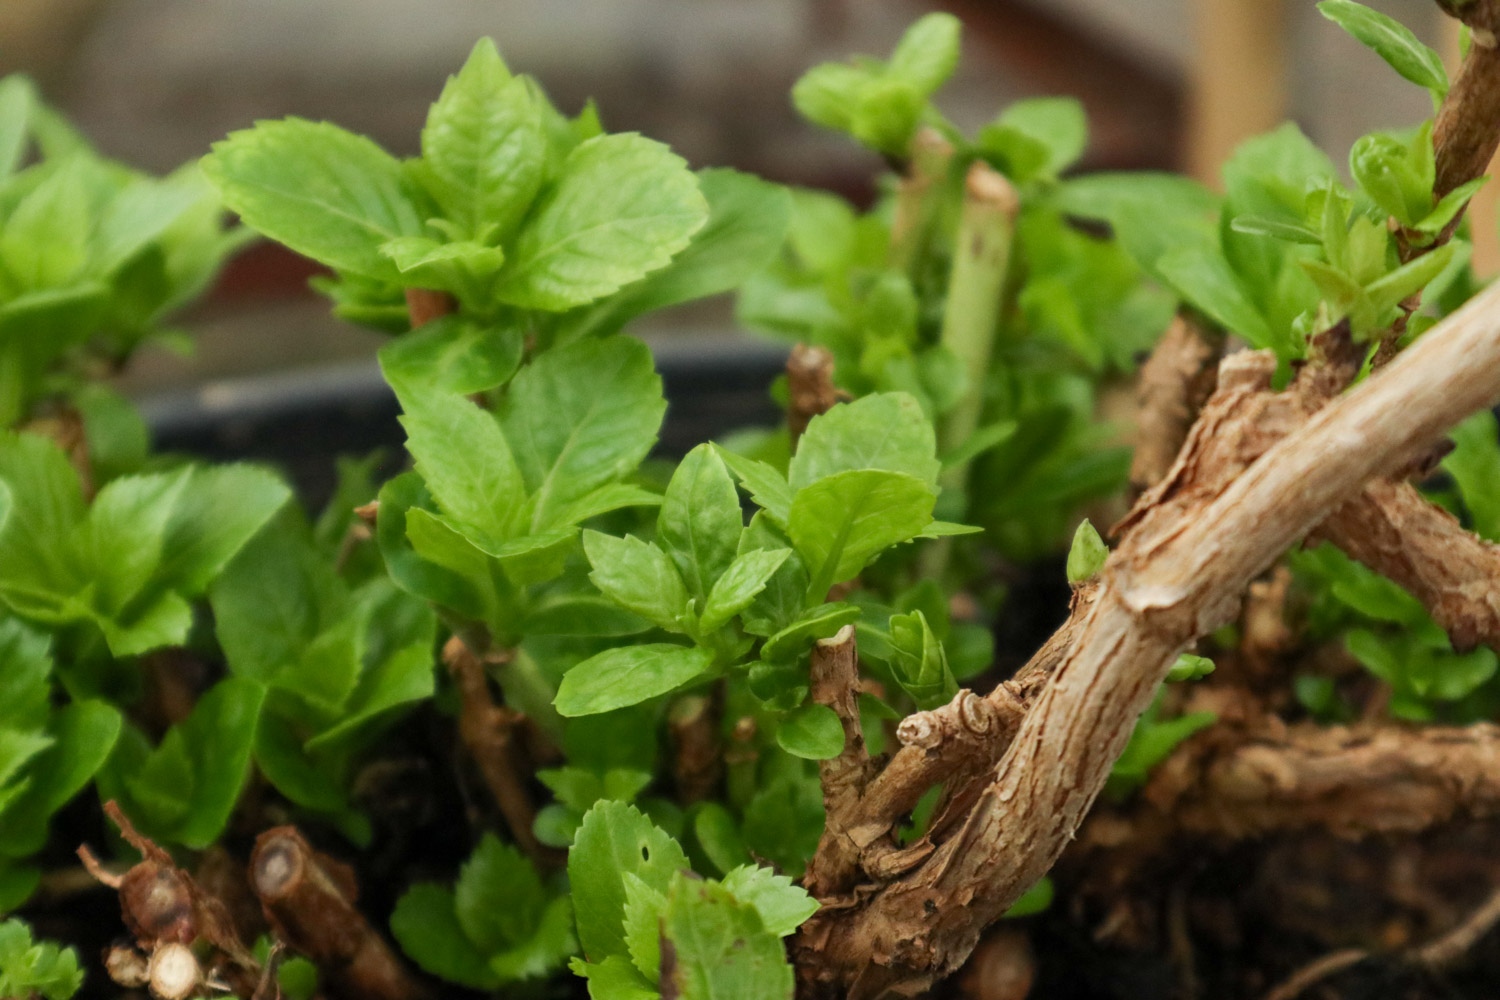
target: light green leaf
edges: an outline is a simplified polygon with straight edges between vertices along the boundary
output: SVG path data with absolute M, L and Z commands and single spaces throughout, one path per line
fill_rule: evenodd
M 1500 540 L 1500 490 L 1495 490 L 1495 484 L 1500 482 L 1500 428 L 1493 413 L 1481 410 L 1451 430 L 1450 435 L 1455 449 L 1443 459 L 1442 467 L 1454 480 L 1477 533 L 1491 541 Z
M 1473 195 L 1487 183 L 1490 178 L 1485 175 L 1462 184 L 1450 191 L 1439 200 L 1430 213 L 1418 221 L 1415 226 L 1419 231 L 1433 235 L 1437 235 L 1466 207 Z
M 290 489 L 271 471 L 246 465 L 194 466 L 166 527 L 158 580 L 187 596 L 201 593 L 238 551 L 251 539 L 290 498 Z
M 579 145 L 568 156 L 556 181 L 545 189 L 516 236 L 512 252 L 494 293 L 503 301 L 519 307 L 560 311 L 598 299 L 666 265 L 707 221 L 708 206 L 685 162 L 663 145 L 634 134 L 598 136 Z
M 1170 251 L 1156 261 L 1156 269 L 1169 284 L 1192 305 L 1206 313 L 1224 328 L 1241 336 L 1258 349 L 1271 346 L 1272 334 L 1266 319 L 1246 295 L 1235 274 L 1221 253 L 1191 249 Z
M 887 67 L 888 73 L 909 83 L 925 96 L 937 91 L 952 75 L 958 63 L 961 24 L 958 18 L 950 14 L 936 12 L 923 15 L 907 29 L 893 51 Z
M 522 331 L 517 327 L 483 326 L 456 316 L 445 316 L 388 342 L 379 352 L 382 371 L 393 381 L 423 383 L 449 393 L 468 395 L 484 392 L 508 381 L 520 366 L 524 348 Z
M 777 874 L 773 868 L 744 864 L 727 873 L 721 883 L 742 903 L 748 903 L 756 909 L 766 930 L 770 933 L 783 937 L 791 934 L 819 908 L 819 904 L 800 886 L 794 885 L 790 876 Z
M 751 859 L 734 817 L 724 805 L 710 800 L 699 804 L 693 819 L 693 831 L 700 847 L 711 863 L 722 873 L 730 873 L 738 866 L 744 865 Z
M 557 511 L 553 518 L 554 524 L 570 526 L 584 522 L 596 516 L 626 507 L 657 506 L 663 502 L 663 497 L 641 487 L 626 483 L 608 483 L 572 501 Z
M 399 271 L 378 249 L 382 244 L 398 236 L 423 235 L 422 215 L 408 188 L 398 161 L 367 139 L 328 123 L 289 118 L 258 123 L 254 129 L 239 131 L 217 143 L 203 162 L 204 175 L 218 188 L 227 206 L 239 214 L 247 225 L 300 253 L 349 273 L 399 283 Z
M 0 817 L 0 856 L 24 857 L 43 849 L 47 839 L 47 824 L 53 814 L 75 796 L 101 768 L 115 746 L 122 728 L 122 718 L 117 710 L 101 701 L 88 700 L 75 702 L 55 712 L 46 729 L 54 744 L 32 761 L 28 770 L 31 783 Z
M 691 243 L 665 266 L 583 313 L 572 327 L 573 334 L 616 330 L 637 316 L 678 303 L 699 299 L 733 289 L 770 262 L 781 247 L 789 223 L 791 200 L 786 188 L 728 168 L 700 170 L 696 176 L 709 208 L 708 222 L 693 237 Z
M 620 954 L 607 957 L 602 962 L 590 963 L 575 957 L 570 963 L 570 970 L 577 975 L 586 979 L 591 1000 L 660 1000 L 661 993 L 640 974 L 628 957 Z
M 709 650 L 663 643 L 610 648 L 579 663 L 564 675 L 555 700 L 557 711 L 567 717 L 590 715 L 630 706 L 670 692 L 706 674 L 713 666 L 713 654 Z
M 623 914 L 623 933 L 628 952 L 635 967 L 648 981 L 655 983 L 659 980 L 661 956 L 661 931 L 660 918 L 666 907 L 666 894 L 652 887 L 631 871 L 623 874 L 625 901 Z
M 443 512 L 490 544 L 498 544 L 512 538 L 520 523 L 525 497 L 521 470 L 495 418 L 462 396 L 393 382 L 404 412 L 401 421 L 407 433 L 407 446 L 429 490 Z
M 877 393 L 835 407 L 813 419 L 801 437 L 788 469 L 788 482 L 795 491 L 825 477 L 852 470 L 881 470 L 909 475 L 925 483 L 934 484 L 941 466 L 935 456 L 935 434 L 918 401 L 907 393 Z
M 0 80 L 0 179 L 7 178 L 17 170 L 26 152 L 28 141 L 28 122 L 36 99 L 35 86 L 28 77 L 13 73 Z
M 737 454 L 713 444 L 715 451 L 736 475 L 755 501 L 778 526 L 785 528 L 792 503 L 794 493 L 783 474 L 766 463 Z
M 892 648 L 890 665 L 897 682 L 908 692 L 922 709 L 931 709 L 949 701 L 957 691 L 957 685 L 941 642 L 921 610 L 904 614 L 892 615 L 888 621 Z
M 791 550 L 783 548 L 752 550 L 739 554 L 714 584 L 702 611 L 699 627 L 705 633 L 720 627 L 752 603 L 791 554 Z
M 633 471 L 654 445 L 665 409 L 660 378 L 655 372 L 649 350 L 640 342 L 624 337 L 583 341 L 548 350 L 515 376 L 498 415 L 534 503 L 532 530 L 561 525 L 561 513 L 575 500 Z
M 623 876 L 626 872 L 636 875 L 648 887 L 665 893 L 675 873 L 690 867 L 681 847 L 633 806 L 605 799 L 589 810 L 578 830 L 568 857 L 568 876 L 571 884 L 579 938 L 585 954 L 591 961 L 600 962 L 612 956 L 627 956 L 623 922 L 626 899 Z
M 667 486 L 657 520 L 657 536 L 661 546 L 676 564 L 688 594 L 702 608 L 709 592 L 734 559 L 743 526 L 743 518 L 737 490 L 723 462 L 709 444 L 693 448 L 682 460 Z
M 761 651 L 762 658 L 767 661 L 788 660 L 800 655 L 814 640 L 832 637 L 845 625 L 856 621 L 860 615 L 860 609 L 852 604 L 836 603 L 817 603 L 799 618 L 766 640 Z
M 1387 310 L 1393 308 L 1404 299 L 1426 287 L 1450 262 L 1456 250 L 1454 244 L 1444 244 L 1406 263 L 1366 286 L 1365 290 L 1378 316 Z
M 476 44 L 461 71 L 447 82 L 439 99 L 431 107 L 422 135 L 423 156 L 416 173 L 446 215 L 471 238 L 493 243 L 509 237 L 537 194 L 545 178 L 547 146 L 542 129 L 541 113 L 526 80 L 510 76 L 492 40 L 485 37 Z
M 1044 97 L 1019 100 L 1007 107 L 996 119 L 996 124 L 1018 131 L 1038 144 L 1046 157 L 1040 164 L 1040 172 L 1053 177 L 1073 164 L 1082 156 L 1088 141 L 1087 119 L 1080 101 L 1067 97 Z
M 71 948 L 62 948 L 50 941 L 33 942 L 30 929 L 26 923 L 14 918 L 0 922 L 0 995 L 8 998 L 48 1000 L 68 1000 L 79 990 L 84 977 L 76 952 Z
M 1351 0 L 1324 0 L 1317 5 L 1322 15 L 1343 27 L 1349 34 L 1374 51 L 1404 78 L 1429 90 L 1439 102 L 1449 90 L 1448 78 L 1439 56 L 1433 49 L 1419 41 L 1411 31 L 1393 18 Z
M 799 708 L 779 721 L 776 733 L 777 743 L 782 749 L 795 756 L 813 760 L 825 760 L 836 756 L 844 749 L 844 732 L 838 716 L 830 707 L 820 704 L 808 704 Z
M 872 469 L 859 469 L 826 476 L 797 491 L 788 519 L 788 532 L 794 547 L 810 570 L 809 601 L 821 599 L 834 583 L 852 578 L 885 549 L 916 537 L 930 523 L 936 488 L 909 474 Z
M 586 529 L 582 536 L 584 550 L 593 569 L 589 577 L 605 595 L 622 607 L 668 630 L 681 632 L 686 630 L 682 618 L 686 611 L 689 598 L 677 570 L 665 553 L 655 545 L 629 536 L 620 538 Z
M 727 888 L 711 882 L 692 881 L 679 877 L 671 885 L 663 923 L 665 936 L 673 946 L 672 961 L 663 961 L 662 976 L 663 991 L 685 1000 L 791 1000 L 794 989 L 794 975 L 779 936 L 766 930 L 755 906 L 739 902 Z
M 423 236 L 400 236 L 381 244 L 378 251 L 396 265 L 403 285 L 453 292 L 461 301 L 484 300 L 486 296 L 485 287 L 503 265 L 504 253 L 500 248 L 487 246 L 471 240 L 446 242 Z

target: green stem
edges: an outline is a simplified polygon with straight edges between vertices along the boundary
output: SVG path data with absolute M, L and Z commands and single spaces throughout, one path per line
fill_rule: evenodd
M 940 133 L 929 127 L 919 131 L 912 140 L 910 162 L 907 175 L 901 179 L 897 193 L 888 254 L 888 265 L 913 276 L 931 240 L 945 191 L 945 181 L 954 151 L 953 146 Z
M 952 453 L 977 431 L 984 409 L 984 391 L 996 336 L 999 329 L 1019 202 L 1010 181 L 982 161 L 976 161 L 968 171 L 941 332 L 941 342 L 959 358 L 969 379 L 969 388 L 962 400 L 944 417 L 939 431 L 941 452 Z M 940 576 L 947 565 L 952 542 L 944 538 L 928 548 L 921 563 L 924 577 Z M 962 490 L 967 486 L 968 462 L 947 468 L 939 481 L 944 490 Z

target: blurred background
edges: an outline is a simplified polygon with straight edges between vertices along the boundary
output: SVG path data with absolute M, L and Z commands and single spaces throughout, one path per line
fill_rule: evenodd
M 974 0 L 940 3 L 882 0 L 3 0 L 0 4 L 0 67 L 25 71 L 109 155 L 161 172 L 205 152 L 212 141 L 257 119 L 293 115 L 330 120 L 370 135 L 398 156 L 415 153 L 425 109 L 480 35 L 494 36 L 512 69 L 537 76 L 562 110 L 573 112 L 592 95 L 611 131 L 634 129 L 669 143 L 696 166 L 728 164 L 784 182 L 829 188 L 864 201 L 882 164 L 841 139 L 798 121 L 788 101 L 790 85 L 811 64 L 860 52 L 886 55 L 906 25 L 929 9 L 948 9 L 965 22 L 964 58 L 938 103 L 964 128 L 978 127 L 1015 98 L 1066 93 L 1083 101 L 1093 132 L 1083 169 L 1186 169 L 1212 184 L 1217 165 L 1237 141 L 1289 116 L 1342 164 L 1351 140 L 1371 128 L 1411 124 L 1431 113 L 1424 96 L 1318 13 L 1312 0 Z M 247 375 L 310 391 L 327 384 L 372 379 L 377 337 L 332 320 L 324 302 L 305 288 L 312 266 L 279 248 L 263 245 L 249 249 L 228 269 L 209 302 L 189 318 L 200 346 L 189 359 L 155 351 L 128 376 L 127 389 L 151 405 L 188 393 L 198 401 L 229 398 Z M 641 334 L 671 349 L 733 350 L 738 344 L 726 303 L 672 313 Z M 1458 38 L 1431 0 L 1368 0 L 1408 25 L 1451 60 Z M 1481 234 L 1493 241 L 1493 205 Z

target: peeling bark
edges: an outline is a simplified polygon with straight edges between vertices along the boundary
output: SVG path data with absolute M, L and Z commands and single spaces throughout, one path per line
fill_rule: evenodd
M 1179 311 L 1140 370 L 1137 388 L 1137 431 L 1130 476 L 1132 489 L 1137 496 L 1160 481 L 1169 472 L 1201 407 L 1213 393 L 1217 379 L 1217 367 L 1224 348 L 1224 336 Z
M 857 887 L 852 897 L 813 916 L 795 938 L 803 996 L 917 996 L 963 961 L 983 930 L 1049 869 L 1080 825 L 1134 726 L 1182 647 L 1233 616 L 1248 583 L 1374 477 L 1391 473 L 1462 418 L 1500 398 L 1500 290 L 1487 290 L 1355 390 L 1318 409 L 1341 383 L 1338 365 L 1311 365 L 1288 393 L 1267 392 L 1275 360 L 1263 352 L 1230 356 L 1221 367 L 1219 392 L 1201 418 L 1169 475 L 1125 521 L 1126 534 L 1099 575 L 1099 595 L 1084 615 L 1080 634 L 1033 705 L 967 818 L 915 868 L 887 884 Z
M 820 845 L 803 881 L 805 889 L 821 899 L 848 892 L 860 874 L 858 867 L 859 846 L 850 836 L 849 825 L 858 818 L 861 794 L 868 779 L 871 763 L 863 736 L 857 697 L 859 688 L 858 661 L 854 626 L 846 625 L 833 636 L 816 642 L 811 653 L 810 685 L 812 702 L 831 708 L 838 715 L 845 739 L 840 754 L 819 764 L 826 819 Z

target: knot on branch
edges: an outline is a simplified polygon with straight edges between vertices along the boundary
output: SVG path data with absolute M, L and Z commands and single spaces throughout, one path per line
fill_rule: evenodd
M 949 740 L 982 738 L 997 728 L 999 724 L 998 712 L 995 705 L 971 691 L 962 689 L 949 704 L 938 709 L 914 713 L 901 722 L 897 730 L 897 738 L 904 745 L 930 750 Z

